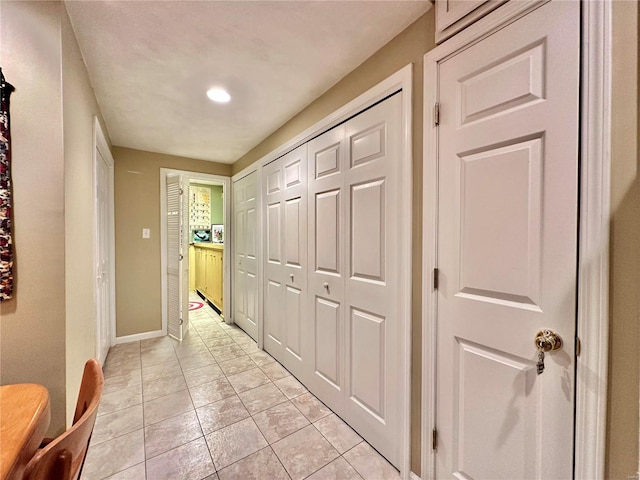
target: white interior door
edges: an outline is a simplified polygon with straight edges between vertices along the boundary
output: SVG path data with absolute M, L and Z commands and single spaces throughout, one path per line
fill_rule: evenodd
M 304 322 L 306 308 L 307 280 L 307 146 L 306 143 L 271 163 L 263 168 L 264 191 L 266 196 L 264 217 L 266 221 L 265 266 L 264 348 L 293 373 L 299 377 L 304 375 L 307 346 L 304 341 L 309 338 Z
M 310 389 L 339 415 L 344 416 L 345 377 L 344 314 L 345 267 L 344 250 L 346 221 L 344 220 L 345 200 L 344 172 L 346 164 L 346 143 L 345 128 L 343 124 L 310 141 L 308 147 L 309 165 L 308 194 L 309 198 L 308 235 L 309 275 L 308 285 L 310 302 L 309 315 L 312 319 L 310 348 L 312 374 L 308 380 Z
M 97 356 L 100 362 L 104 363 L 111 344 L 110 332 L 111 328 L 111 275 L 110 240 L 111 236 L 111 223 L 110 216 L 112 199 L 111 194 L 110 168 L 102 154 L 99 148 L 96 148 L 96 213 L 97 231 L 96 266 L 97 340 Z
M 188 328 L 188 198 L 185 194 L 183 176 L 170 174 L 166 176 L 167 222 L 167 309 L 168 329 L 168 334 L 181 341 Z
M 234 313 L 233 318 L 234 322 L 255 340 L 257 340 L 257 306 L 258 296 L 256 247 L 257 243 L 256 231 L 258 227 L 256 211 L 257 195 L 257 173 L 255 171 L 233 183 L 234 233 L 233 237 L 234 267 L 234 282 L 233 297 Z
M 402 93 L 398 93 L 309 143 L 309 255 L 311 268 L 309 276 L 312 374 L 309 380 L 313 392 L 340 415 L 393 464 L 400 466 L 400 387 L 399 374 L 401 354 L 398 331 L 401 320 L 399 313 L 399 219 L 402 214 L 398 200 L 401 146 L 401 125 Z
M 437 347 L 436 422 L 437 429 L 436 478 L 468 479 L 572 479 L 574 415 L 574 347 L 576 311 L 580 3 L 552 1 L 439 64 L 440 125 L 438 134 L 439 156 Z M 543 374 L 537 374 L 536 332 L 550 328 L 562 338 L 562 349 L 545 355 Z

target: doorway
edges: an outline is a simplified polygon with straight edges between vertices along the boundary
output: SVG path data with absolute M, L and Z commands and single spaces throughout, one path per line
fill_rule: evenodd
M 180 211 L 183 238 L 187 239 L 177 253 L 181 263 L 181 271 L 185 272 L 185 280 L 179 286 L 188 292 L 181 292 L 184 298 L 206 303 L 219 312 L 226 322 L 230 322 L 230 316 L 224 314 L 226 305 L 230 305 L 230 259 L 228 249 L 223 248 L 228 242 L 225 234 L 229 231 L 230 205 L 229 201 L 230 179 L 223 176 L 162 168 L 160 173 L 161 231 L 162 311 L 162 331 L 165 336 L 169 331 L 170 309 L 181 308 L 171 303 L 168 271 L 171 242 L 176 241 L 168 232 L 167 179 L 177 175 L 182 179 L 184 202 L 187 207 Z M 179 339 L 189 330 L 188 311 L 189 300 L 185 300 L 186 304 L 182 310 L 186 315 L 179 333 Z M 208 247 L 206 253 L 212 253 L 200 257 L 204 268 L 198 266 L 198 258 L 196 250 L 205 250 L 205 243 Z M 218 279 L 218 295 L 213 295 L 215 282 L 206 281 L 215 272 Z M 198 283 L 198 267 L 204 283 Z M 188 204 L 202 204 L 189 209 Z M 199 300 L 195 300 L 194 294 L 198 294 Z M 215 209 L 215 214 L 212 218 L 211 211 Z M 214 192 L 218 198 L 212 199 Z M 194 247 L 199 243 L 199 248 Z

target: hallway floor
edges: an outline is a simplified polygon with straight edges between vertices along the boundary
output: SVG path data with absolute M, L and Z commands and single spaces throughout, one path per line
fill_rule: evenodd
M 239 328 L 224 324 L 216 313 L 206 305 L 190 312 L 190 330 L 182 343 L 165 336 L 111 347 L 104 367 L 105 387 L 83 473 L 82 480 L 221 480 L 236 479 L 303 480 L 355 479 L 374 480 L 399 479 L 398 471 L 325 406 L 268 354 L 258 349 L 255 342 Z M 190 300 L 201 301 L 196 295 Z

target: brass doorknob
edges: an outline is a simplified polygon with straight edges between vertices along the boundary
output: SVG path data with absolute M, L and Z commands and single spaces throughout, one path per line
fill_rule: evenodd
M 546 329 L 540 331 L 537 333 L 534 341 L 537 349 L 542 352 L 547 352 L 560 349 L 562 346 L 562 339 L 558 334 L 551 330 Z

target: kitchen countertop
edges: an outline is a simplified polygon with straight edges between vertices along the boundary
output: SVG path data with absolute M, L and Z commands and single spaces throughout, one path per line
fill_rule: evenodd
M 224 248 L 224 244 L 220 243 L 202 242 L 196 242 L 189 244 L 192 245 L 198 248 L 204 248 L 218 250 L 223 250 Z

